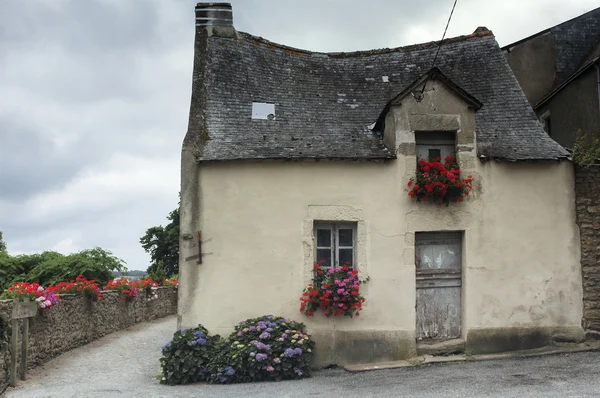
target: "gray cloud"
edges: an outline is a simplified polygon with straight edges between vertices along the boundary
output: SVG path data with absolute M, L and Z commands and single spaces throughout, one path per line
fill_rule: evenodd
M 66 252 L 97 246 L 109 249 L 129 263 L 130 268 L 145 269 L 149 260 L 137 242 L 148 227 L 166 223 L 165 217 L 177 204 L 180 144 L 186 130 L 191 86 L 194 28 L 194 1 L 41 0 L 33 2 L 0 1 L 0 49 L 0 228 L 11 252 L 31 252 L 54 249 Z M 333 0 L 237 0 L 233 1 L 235 28 L 287 45 L 317 51 L 343 51 L 398 46 L 439 39 L 452 4 L 452 0 L 408 1 L 380 0 L 376 2 Z M 496 0 L 492 1 L 459 0 L 448 35 L 470 34 L 480 24 L 492 29 L 502 46 L 596 7 L 597 0 L 574 0 L 567 5 L 561 0 L 549 0 L 542 10 L 536 1 Z

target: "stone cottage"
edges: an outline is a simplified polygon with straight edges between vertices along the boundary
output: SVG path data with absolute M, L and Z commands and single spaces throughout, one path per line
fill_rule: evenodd
M 242 319 L 272 313 L 304 321 L 317 342 L 317 364 L 349 364 L 411 357 L 429 341 L 453 340 L 461 350 L 478 354 L 546 345 L 556 333 L 571 341 L 581 339 L 582 297 L 579 238 L 575 218 L 573 167 L 565 150 L 544 133 L 492 33 L 480 27 L 471 35 L 444 40 L 433 68 L 438 43 L 350 53 L 316 53 L 284 46 L 235 30 L 229 3 L 199 3 L 196 8 L 195 56 L 189 125 L 182 151 L 179 326 L 202 324 L 215 333 L 226 334 Z M 347 262 L 369 281 L 360 288 L 367 301 L 359 317 L 307 317 L 299 312 L 299 296 L 311 280 L 313 264 L 322 259 L 325 267 Z M 407 194 L 408 183 L 417 171 L 417 160 L 455 154 L 463 175 L 473 176 L 473 190 L 464 202 L 444 206 L 416 201 Z

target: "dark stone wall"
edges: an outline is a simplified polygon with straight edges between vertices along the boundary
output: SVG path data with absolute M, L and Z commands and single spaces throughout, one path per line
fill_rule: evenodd
M 106 335 L 129 327 L 137 323 L 148 321 L 177 313 L 177 289 L 170 287 L 160 287 L 158 291 L 158 299 L 148 301 L 142 293 L 132 302 L 120 302 L 118 292 L 112 291 L 102 291 L 103 301 L 92 301 L 81 295 L 61 295 L 58 306 L 38 311 L 38 315 L 30 320 L 28 363 L 29 368 L 39 365 L 67 351 L 81 346 Z M 6 333 L 7 342 L 0 342 L 0 392 L 4 389 L 9 380 L 8 373 L 11 359 L 10 350 L 12 331 L 12 324 L 11 317 L 13 305 L 12 300 L 0 300 L 0 312 Z
M 554 86 L 556 77 L 556 45 L 554 36 L 549 32 L 518 44 L 512 47 L 504 49 L 505 56 L 526 97 L 532 106 L 551 91 Z
M 576 193 L 577 221 L 580 229 L 581 245 L 581 263 L 582 269 L 584 314 L 583 315 L 583 329 L 600 331 L 600 165 L 584 168 L 576 167 L 576 180 L 575 185 Z
M 571 82 L 546 103 L 535 110 L 539 119 L 546 111 L 550 111 L 551 131 L 550 136 L 561 145 L 568 148 L 573 148 L 577 130 L 581 129 L 583 133 L 595 133 L 600 132 L 600 107 L 598 93 L 598 89 L 597 74 L 596 69 L 592 67 Z

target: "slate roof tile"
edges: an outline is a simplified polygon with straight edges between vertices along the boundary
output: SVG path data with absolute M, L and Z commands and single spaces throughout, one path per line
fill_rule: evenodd
M 349 53 L 313 53 L 280 45 L 240 32 L 237 38 L 210 37 L 208 49 L 208 71 L 205 83 L 207 95 L 205 114 L 208 138 L 198 161 L 212 161 L 242 159 L 390 159 L 396 157 L 369 128 L 377 119 L 387 102 L 398 94 L 431 68 L 437 45 L 433 43 L 398 48 Z M 440 51 L 436 65 L 444 75 L 483 103 L 483 107 L 476 113 L 478 152 L 481 157 L 514 160 L 564 159 L 569 153 L 544 133 L 494 38 L 489 31 L 479 31 L 472 35 L 446 40 Z M 275 120 L 251 120 L 252 102 L 275 103 Z

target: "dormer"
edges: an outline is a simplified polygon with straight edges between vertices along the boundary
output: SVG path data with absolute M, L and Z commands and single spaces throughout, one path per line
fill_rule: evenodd
M 383 131 L 383 139 L 386 146 L 400 155 L 422 157 L 420 158 L 441 157 L 467 152 L 476 157 L 476 129 L 475 114 L 483 105 L 479 100 L 456 84 L 446 76 L 437 68 L 432 68 L 392 99 L 388 103 L 380 118 L 378 125 L 379 129 Z

